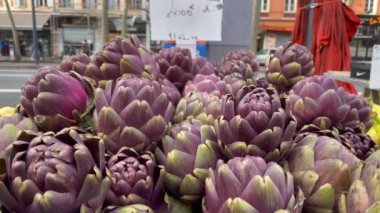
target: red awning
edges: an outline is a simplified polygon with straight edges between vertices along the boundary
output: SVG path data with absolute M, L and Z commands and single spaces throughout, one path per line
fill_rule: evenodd
M 261 20 L 260 23 L 260 28 L 263 29 L 271 31 L 281 31 L 292 32 L 294 27 L 294 22 L 292 21 L 281 21 L 265 20 Z

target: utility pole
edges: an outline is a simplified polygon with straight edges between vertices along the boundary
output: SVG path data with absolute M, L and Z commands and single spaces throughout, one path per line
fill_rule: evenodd
M 252 28 L 251 46 L 251 50 L 256 53 L 258 49 L 258 43 L 257 39 L 260 29 L 259 23 L 260 23 L 261 4 L 261 0 L 253 0 L 252 5 L 252 25 L 251 30 Z
M 34 52 L 34 56 L 35 64 L 38 65 L 40 61 L 40 57 L 38 41 L 37 35 L 36 24 L 35 4 L 35 0 L 32 0 L 32 13 L 33 31 L 33 40 Z
M 122 25 L 122 29 L 121 36 L 126 38 L 127 34 L 128 29 L 127 31 L 128 25 L 127 27 L 128 13 L 128 0 L 124 0 L 124 5 Z
M 149 50 L 151 46 L 151 44 L 150 46 L 151 40 L 151 38 L 150 33 L 151 35 L 150 26 L 150 11 L 149 0 L 143 0 L 142 3 L 143 16 L 143 20 L 145 20 L 146 34 L 146 46 Z
M 109 32 L 108 23 L 108 0 L 102 0 L 102 18 L 101 22 L 102 38 L 102 45 L 104 45 L 107 41 L 108 43 L 108 36 Z
M 313 25 L 313 21 L 314 9 L 316 6 L 314 2 L 314 0 L 310 0 L 309 2 L 308 9 L 308 18 L 307 27 L 306 42 L 306 46 L 309 50 L 311 47 L 312 36 Z
M 15 57 L 16 61 L 20 61 L 21 57 L 20 48 L 18 37 L 18 36 L 15 24 L 11 11 L 9 4 L 9 0 L 5 0 L 6 7 L 9 19 L 10 19 L 14 44 Z

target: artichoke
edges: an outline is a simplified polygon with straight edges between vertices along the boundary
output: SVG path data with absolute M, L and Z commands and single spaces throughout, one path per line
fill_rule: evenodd
M 190 93 L 193 92 L 204 92 L 216 95 L 216 96 L 221 97 L 224 95 L 233 93 L 232 92 L 232 90 L 231 85 L 229 85 L 214 74 L 210 75 L 207 75 L 197 74 L 192 81 L 188 81 L 183 91 L 183 96 L 185 96 Z
M 65 129 L 56 134 L 49 132 L 42 135 L 36 135 L 31 141 L 16 141 L 6 149 L 4 160 L 6 167 L 7 180 L 0 182 L 0 202 L 5 209 L 9 212 L 49 212 L 66 213 L 83 211 L 88 212 L 95 212 L 101 209 L 105 195 L 109 188 L 109 182 L 101 176 L 104 166 L 104 144 L 99 138 L 93 137 L 83 141 L 76 130 L 69 129 Z
M 72 126 L 79 125 L 86 127 L 88 126 L 88 121 L 87 116 L 93 105 L 93 90 L 91 84 L 87 81 L 79 76 L 75 72 L 67 73 L 60 72 L 59 69 L 52 67 L 43 67 L 26 82 L 21 91 L 21 104 L 29 117 L 33 118 L 38 126 L 45 131 L 58 131 L 64 128 Z
M 292 114 L 295 116 L 299 129 L 308 124 L 313 124 L 323 129 L 328 129 L 335 126 L 340 129 L 347 127 L 352 127 L 354 128 L 368 122 L 367 113 L 370 113 L 371 109 L 369 106 L 362 108 L 356 108 L 363 105 L 356 102 L 365 101 L 358 97 L 355 101 L 351 101 L 351 98 L 347 98 L 347 95 L 343 88 L 337 86 L 336 82 L 334 79 L 324 76 L 313 76 L 315 77 L 310 77 L 297 83 L 292 89 L 289 96 Z
M 194 119 L 200 120 L 204 123 L 212 125 L 214 124 L 215 119 L 222 115 L 228 118 L 232 117 L 234 114 L 234 104 L 231 100 L 230 102 L 226 96 L 222 98 L 227 100 L 225 102 L 220 98 L 212 94 L 205 93 L 199 92 L 188 93 L 184 98 L 182 98 L 179 102 L 177 106 L 175 114 L 173 119 L 174 123 L 180 123 L 185 120 L 189 120 Z
M 345 126 L 352 127 L 350 128 L 360 127 L 363 133 L 368 131 L 371 127 L 373 123 L 370 119 L 371 118 L 372 108 L 366 99 L 363 97 L 349 93 L 346 93 L 346 102 L 351 108 L 345 120 L 343 121 Z
M 234 60 L 242 61 L 246 64 L 250 65 L 251 69 L 253 72 L 257 72 L 259 70 L 259 66 L 256 60 L 256 57 L 252 51 L 246 50 L 234 50 L 236 51 L 227 52 L 222 60 L 222 64 L 223 64 L 229 61 L 236 61 Z
M 288 168 L 294 178 L 295 187 L 300 187 L 306 198 L 303 208 L 303 212 L 332 212 L 337 210 L 338 201 L 341 194 L 349 189 L 353 179 L 356 174 L 361 167 L 361 161 L 351 153 L 338 141 L 334 138 L 326 136 L 319 136 L 316 134 L 299 134 L 295 140 L 296 144 L 287 157 Z
M 59 68 L 61 71 L 66 72 L 74 71 L 83 76 L 88 76 L 96 79 L 96 76 L 91 76 L 90 73 L 87 73 L 87 65 L 91 63 L 91 58 L 84 54 L 76 54 L 78 55 L 71 56 L 60 63 Z
M 376 165 L 370 164 L 365 164 L 360 175 L 353 183 L 350 187 L 347 193 L 341 195 L 339 202 L 339 213 L 360 212 L 376 213 L 380 211 L 380 199 L 379 195 L 380 185 L 380 169 L 377 168 Z
M 296 128 L 296 124 L 294 120 L 290 115 L 288 108 L 287 100 L 280 98 L 276 91 L 272 88 L 264 89 L 264 88 L 244 87 L 239 93 L 235 107 L 235 116 L 230 119 L 221 117 L 215 122 L 215 126 L 219 142 L 225 155 L 230 158 L 238 156 L 241 157 L 247 155 L 259 156 L 268 161 L 279 161 L 285 156 L 293 144 L 293 138 Z M 281 103 L 285 103 L 284 107 Z
M 269 82 L 275 86 L 278 90 L 283 91 L 287 91 L 293 87 L 298 81 L 302 80 L 306 77 L 312 76 L 314 73 L 313 55 L 311 53 L 306 47 L 299 44 L 288 43 L 288 44 L 276 51 L 273 58 L 271 60 L 267 69 L 266 76 Z
M 154 213 L 154 211 L 148 206 L 140 204 L 134 204 L 132 205 L 120 207 L 110 206 L 112 207 L 108 207 L 102 211 L 105 213 Z
M 227 61 L 221 65 L 220 66 L 217 70 L 217 73 L 220 78 L 223 79 L 227 76 L 232 76 L 240 79 L 245 81 L 250 85 L 251 85 L 255 84 L 257 79 L 256 74 L 251 68 L 250 66 L 242 61 L 234 60 L 230 60 L 232 61 Z
M 192 72 L 190 72 L 194 75 L 199 74 L 208 75 L 215 74 L 215 70 L 214 65 L 207 61 L 207 59 L 199 56 L 197 56 L 193 59 L 192 60 Z
M 165 179 L 165 186 L 169 192 L 184 201 L 190 203 L 201 199 L 204 194 L 204 181 L 208 174 L 208 169 L 216 166 L 217 161 L 221 158 L 221 154 L 218 148 L 216 135 L 213 127 L 209 125 L 203 125 L 201 121 L 193 119 L 192 121 L 185 121 L 179 124 L 173 126 L 169 134 L 162 139 L 162 149 L 158 148 L 156 150 L 156 156 L 158 161 L 165 166 L 166 170 Z
M 164 170 L 157 167 L 153 154 L 149 152 L 144 153 L 140 155 L 132 149 L 122 147 L 114 156 L 106 156 L 106 172 L 111 184 L 111 188 L 108 192 L 106 200 L 106 205 L 117 206 L 126 206 L 134 204 L 142 204 L 147 205 L 153 208 L 157 207 L 160 203 L 158 202 L 160 198 L 164 196 L 163 186 Z
M 142 77 L 155 80 L 158 78 L 159 72 L 159 67 L 154 58 L 153 53 L 146 49 L 135 35 L 133 35 L 127 38 L 117 37 L 106 44 L 100 52 L 96 53 L 93 59 L 93 63 L 89 64 L 86 71 L 92 75 L 90 76 L 96 76 L 96 79 L 103 80 L 116 80 L 122 75 Z
M 173 47 L 168 49 L 162 49 L 158 54 L 156 58 L 160 68 L 160 72 L 170 81 L 182 92 L 183 88 L 187 81 L 193 79 L 194 75 L 192 72 L 192 58 L 190 50 L 178 47 Z
M 215 171 L 210 169 L 209 175 L 205 182 L 206 194 L 203 201 L 203 212 L 208 213 L 220 212 L 229 213 L 280 212 L 300 212 L 303 204 L 294 196 L 295 192 L 293 184 L 293 178 L 291 174 L 283 170 L 278 164 L 271 162 L 268 165 L 261 157 L 246 156 L 245 158 L 237 157 L 230 160 L 225 164 L 219 160 Z
M 120 148 L 125 146 L 134 149 L 139 152 L 148 148 L 155 143 L 159 141 L 166 131 L 167 125 L 172 118 L 175 109 L 162 89 L 161 85 L 157 82 L 146 79 L 130 77 L 126 79 L 120 78 L 113 87 L 113 81 L 108 81 L 104 90 L 97 89 L 95 95 L 95 105 L 96 109 L 94 115 L 95 128 L 99 134 L 105 140 L 106 150 L 116 153 Z
M 355 128 L 351 128 L 347 127 L 346 128 L 340 131 L 340 134 L 343 145 L 344 145 L 355 155 L 360 159 L 364 160 L 366 158 L 377 149 L 377 144 L 367 135 L 363 133 L 359 127 Z
M 179 91 L 175 85 L 167 79 L 165 78 L 159 78 L 157 81 L 161 84 L 163 92 L 166 94 L 169 100 L 170 101 L 172 102 L 174 106 L 176 106 L 178 102 L 181 98 L 181 95 Z
M 2 158 L 7 147 L 17 140 L 17 138 L 21 135 L 23 130 L 35 132 L 38 132 L 38 129 L 36 125 L 32 119 L 25 117 L 18 113 L 12 115 L 0 117 L 0 158 Z

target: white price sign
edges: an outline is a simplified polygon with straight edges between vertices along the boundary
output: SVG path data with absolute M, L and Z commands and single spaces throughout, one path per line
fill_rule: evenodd
M 374 45 L 373 49 L 372 60 L 371 70 L 370 77 L 370 89 L 380 89 L 380 45 Z
M 222 22 L 223 0 L 150 0 L 150 12 L 151 24 L 152 40 L 163 40 L 192 41 L 200 40 L 215 41 L 221 41 L 222 37 Z

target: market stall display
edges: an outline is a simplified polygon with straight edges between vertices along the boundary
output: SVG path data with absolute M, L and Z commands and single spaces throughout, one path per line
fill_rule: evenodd
M 167 49 L 156 55 L 142 45 L 135 35 L 127 38 L 118 37 L 108 43 L 93 57 L 78 55 L 65 60 L 59 66 L 41 68 L 23 86 L 19 106 L 0 109 L 0 211 L 5 212 L 128 212 L 198 212 L 210 213 L 273 212 L 351 212 L 380 211 L 380 200 L 376 193 L 380 168 L 380 152 L 375 141 L 379 122 L 366 98 L 347 93 L 329 76 L 311 76 L 314 70 L 311 53 L 303 46 L 291 44 L 275 53 L 267 69 L 266 79 L 257 79 L 255 55 L 248 51 L 235 51 L 227 54 L 221 62 L 215 65 L 202 58 L 193 59 L 190 52 L 180 48 Z

